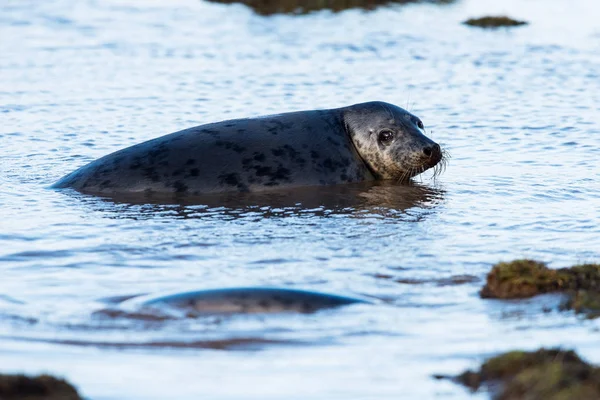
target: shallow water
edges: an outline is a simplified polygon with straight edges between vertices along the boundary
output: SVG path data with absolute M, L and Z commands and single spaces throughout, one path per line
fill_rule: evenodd
M 554 310 L 558 300 L 551 297 L 518 302 L 483 301 L 476 295 L 492 262 L 522 257 L 542 259 L 555 268 L 600 259 L 600 51 L 599 6 L 586 0 L 460 1 L 446 5 L 416 4 L 381 7 L 373 11 L 320 12 L 302 16 L 260 16 L 245 7 L 186 0 L 168 1 L 6 1 L 0 8 L 0 351 L 3 371 L 49 372 L 66 376 L 90 399 L 212 398 L 217 399 L 394 398 L 475 398 L 453 383 L 433 381 L 431 374 L 460 372 L 490 354 L 507 349 L 560 345 L 575 348 L 591 361 L 600 362 L 597 338 L 599 323 Z M 407 107 L 424 121 L 429 135 L 452 154 L 448 170 L 435 181 L 426 173 L 411 186 L 367 185 L 301 190 L 269 195 L 214 198 L 199 204 L 138 204 L 132 199 L 102 199 L 47 188 L 61 176 L 106 153 L 170 132 L 211 121 L 295 110 L 336 107 L 377 99 Z M 279 285 L 373 298 L 377 305 L 359 305 L 307 315 L 245 316 L 160 322 L 99 318 L 94 314 L 116 296 L 247 285 Z M 512 30 L 484 31 L 459 24 L 468 17 L 500 13 L 531 21 L 531 25 Z

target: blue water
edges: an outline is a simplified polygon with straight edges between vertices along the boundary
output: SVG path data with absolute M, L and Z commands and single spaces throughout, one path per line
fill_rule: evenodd
M 600 259 L 600 50 L 599 6 L 587 0 L 536 0 L 522 1 L 460 0 L 448 5 L 416 4 L 381 7 L 373 11 L 318 12 L 302 16 L 260 16 L 242 5 L 229 6 L 198 1 L 84 0 L 8 1 L 0 5 L 0 346 L 3 372 L 49 372 L 67 377 L 90 399 L 284 399 L 438 399 L 480 398 L 451 383 L 432 380 L 433 373 L 459 373 L 494 353 L 509 349 L 559 345 L 574 348 L 590 361 L 600 362 L 597 338 L 599 323 L 555 310 L 557 299 L 544 298 L 518 302 L 483 301 L 477 294 L 492 263 L 523 257 L 540 259 L 557 268 Z M 423 120 L 428 134 L 452 155 L 447 171 L 435 180 L 427 173 L 415 179 L 415 186 L 361 185 L 250 198 L 234 196 L 222 204 L 131 204 L 47 189 L 59 177 L 111 151 L 187 127 L 225 119 L 306 109 L 338 107 L 376 99 L 406 107 Z M 237 286 L 279 285 L 374 298 L 378 304 L 353 306 L 309 315 L 245 316 L 154 323 L 95 317 L 112 296 Z M 483 31 L 460 24 L 469 17 L 501 13 L 529 21 L 530 25 L 511 30 Z M 450 278 L 465 275 L 466 283 L 454 282 Z

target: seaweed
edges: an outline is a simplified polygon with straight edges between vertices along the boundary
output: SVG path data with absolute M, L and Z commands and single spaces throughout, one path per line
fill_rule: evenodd
M 486 16 L 479 18 L 472 18 L 467 20 L 462 23 L 466 25 L 484 28 L 493 28 L 510 27 L 521 26 L 529 23 L 525 21 L 516 20 L 506 16 Z
M 563 304 L 562 308 L 586 314 L 588 318 L 594 318 L 600 316 L 600 264 L 586 264 L 576 265 L 569 268 L 549 269 L 545 263 L 533 260 L 521 259 L 510 262 L 501 262 L 493 266 L 487 277 L 485 285 L 479 293 L 482 298 L 512 299 L 527 298 L 546 293 L 564 293 L 568 298 Z
M 282 0 L 208 0 L 212 2 L 230 4 L 241 3 L 251 8 L 257 13 L 262 15 L 285 14 L 305 14 L 316 11 L 323 10 L 330 10 L 336 12 L 354 8 L 361 8 L 367 10 L 371 10 L 384 5 L 414 3 L 423 2 L 441 4 L 453 3 L 456 0 Z
M 75 388 L 65 380 L 48 375 L 42 375 L 31 377 L 20 374 L 0 374 L 0 399 L 6 400 L 82 400 Z
M 511 351 L 491 358 L 484 362 L 477 371 L 468 370 L 457 376 L 437 376 L 437 378 L 450 379 L 466 386 L 475 392 L 484 386 L 489 390 L 493 399 L 498 400 L 519 400 L 523 399 L 540 400 L 566 400 L 570 399 L 589 400 L 600 398 L 600 368 L 583 361 L 573 350 L 551 349 L 542 349 L 533 352 L 521 351 Z

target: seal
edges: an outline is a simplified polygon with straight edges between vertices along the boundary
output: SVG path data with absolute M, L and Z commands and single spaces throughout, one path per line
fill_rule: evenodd
M 110 314 L 120 316 L 125 315 L 137 317 L 141 315 L 151 315 L 157 318 L 164 318 L 180 316 L 191 317 L 228 314 L 273 313 L 293 312 L 300 313 L 312 313 L 322 309 L 331 308 L 354 304 L 368 304 L 369 302 L 363 299 L 305 290 L 271 287 L 236 287 L 193 291 L 156 296 L 148 295 L 125 299 L 119 308 L 123 313 Z
M 261 117 L 231 120 L 203 125 L 177 132 L 126 148 L 96 160 L 67 175 L 54 184 L 53 188 L 72 188 L 83 193 L 102 195 L 129 194 L 133 193 L 191 195 L 232 192 L 256 192 L 277 188 L 348 183 L 377 180 L 406 181 L 444 160 L 440 146 L 424 135 L 422 121 L 404 109 L 384 102 L 369 102 L 336 109 L 301 111 Z

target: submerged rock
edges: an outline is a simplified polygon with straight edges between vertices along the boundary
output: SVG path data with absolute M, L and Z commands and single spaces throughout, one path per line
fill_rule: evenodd
M 47 375 L 42 375 L 31 377 L 19 374 L 15 375 L 0 374 L 0 399 L 5 400 L 80 400 L 82 399 L 75 388 L 69 383 L 62 379 Z
M 600 369 L 585 362 L 574 351 L 557 349 L 540 349 L 534 352 L 518 351 L 508 352 L 489 359 L 483 363 L 478 371 L 467 371 L 455 377 L 439 376 L 437 378 L 449 378 L 470 388 L 475 391 L 483 387 L 489 389 L 493 400 L 563 400 L 570 399 L 585 400 L 600 399 Z
M 216 3 L 234 4 L 239 3 L 244 4 L 252 9 L 259 14 L 265 15 L 280 14 L 304 14 L 315 11 L 322 10 L 330 10 L 336 12 L 353 8 L 373 9 L 379 6 L 391 4 L 419 3 L 417 2 L 445 4 L 454 2 L 456 0 L 207 0 Z
M 396 278 L 395 276 L 387 274 L 378 273 L 371 276 L 380 279 L 388 280 L 402 284 L 416 285 L 427 284 L 433 284 L 440 287 L 449 286 L 453 286 L 472 283 L 479 282 L 480 278 L 473 275 L 464 274 L 438 278 Z
M 502 262 L 494 265 L 487 277 L 486 284 L 480 292 L 482 298 L 514 299 L 527 298 L 546 293 L 563 293 L 567 295 L 567 300 L 562 308 L 574 310 L 579 313 L 584 313 L 591 318 L 600 316 L 600 264 L 587 264 L 577 265 L 569 268 L 549 269 L 545 263 L 533 260 L 522 259 L 509 262 Z
M 591 319 L 600 317 L 600 293 L 595 291 L 585 290 L 578 290 L 567 299 L 563 304 L 563 308 L 569 310 L 573 310 L 577 313 L 582 313 L 586 315 L 586 317 Z
M 470 26 L 474 26 L 484 28 L 493 28 L 506 27 L 521 26 L 529 23 L 525 21 L 516 20 L 506 16 L 485 16 L 487 17 L 476 18 L 472 18 L 465 21 L 462 23 Z

